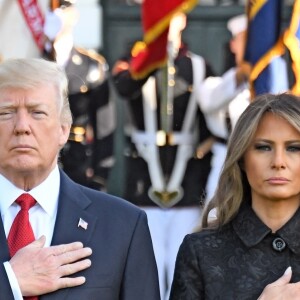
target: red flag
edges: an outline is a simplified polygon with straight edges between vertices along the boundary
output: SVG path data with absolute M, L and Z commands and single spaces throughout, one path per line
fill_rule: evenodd
M 20 1 L 4 0 L 0 0 L 0 34 L 1 38 L 0 49 L 0 55 L 5 59 L 12 57 L 41 57 L 41 51 L 33 35 L 33 31 L 36 36 L 38 41 L 42 41 L 41 34 L 42 19 L 48 9 L 49 0 L 38 0 L 34 1 L 30 0 L 23 0 L 24 8 L 26 12 L 28 19 L 26 19 L 20 6 Z M 36 8 L 32 9 L 32 5 L 38 5 L 38 11 Z M 31 21 L 32 31 L 27 22 L 26 21 Z
M 133 78 L 140 79 L 145 77 L 153 70 L 166 64 L 167 58 L 167 44 L 169 23 L 173 16 L 175 14 L 179 12 L 188 12 L 193 9 L 198 2 L 198 0 L 144 0 L 142 6 L 143 41 L 136 43 L 132 51 L 132 59 L 130 65 L 130 70 Z

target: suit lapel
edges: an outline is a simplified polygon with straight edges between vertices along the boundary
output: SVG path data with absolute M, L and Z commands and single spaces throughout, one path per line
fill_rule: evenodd
M 58 207 L 58 212 L 54 230 L 53 238 L 51 244 L 52 245 L 56 245 L 68 243 L 76 241 L 81 241 L 85 246 L 90 239 L 97 220 L 97 217 L 89 213 L 83 208 L 78 205 L 78 202 L 74 201 L 74 199 L 67 195 L 63 195 L 61 192 L 60 201 Z M 87 200 L 84 194 L 83 195 L 79 189 L 78 193 L 75 192 L 73 193 L 74 197 L 80 197 L 81 193 L 81 200 Z M 78 225 L 81 218 L 87 225 L 86 229 Z
M 0 261 L 3 262 L 10 260 L 10 258 L 8 246 L 7 241 L 3 224 L 2 218 L 0 216 L 0 243 L 1 247 L 0 252 Z
M 59 245 L 78 241 L 82 242 L 84 246 L 88 245 L 97 222 L 97 216 L 94 215 L 87 211 L 87 209 L 91 204 L 91 202 L 82 191 L 80 187 L 72 181 L 61 171 L 61 184 L 57 216 L 51 245 Z M 43 300 L 66 299 L 69 289 L 63 289 L 56 292 L 40 297 Z M 81 218 L 87 224 L 87 228 L 85 229 L 77 224 Z
M 3 262 L 10 260 L 10 258 L 8 246 L 7 241 L 3 224 L 2 219 L 1 217 L 0 220 L 0 243 L 1 247 L 0 254 L 0 261 Z
M 0 218 L 0 246 L 1 244 L 0 253 L 0 259 L 1 263 L 5 262 L 10 260 L 9 250 L 8 248 L 7 241 L 6 237 L 2 220 L 1 216 Z M 2 282 L 1 297 L 3 297 L 7 300 L 13 300 L 14 298 L 11 292 L 11 289 L 8 283 L 8 280 L 7 275 L 3 268 L 2 267 L 0 274 L 0 281 Z M 7 281 L 7 284 L 3 283 Z

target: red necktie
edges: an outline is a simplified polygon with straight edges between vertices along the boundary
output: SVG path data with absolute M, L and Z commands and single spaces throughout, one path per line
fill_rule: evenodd
M 34 234 L 29 220 L 29 212 L 28 212 L 31 207 L 35 205 L 36 201 L 30 194 L 24 193 L 17 198 L 16 203 L 21 206 L 21 209 L 16 216 L 11 227 L 8 237 L 8 245 L 11 257 L 20 249 L 24 247 L 35 240 Z M 36 300 L 39 298 L 34 296 L 32 297 L 24 297 L 24 299 L 29 300 Z
M 29 194 L 24 193 L 16 199 L 16 203 L 20 205 L 21 209 L 16 216 L 11 227 L 8 237 L 8 244 L 10 252 L 11 258 L 19 249 L 24 247 L 35 240 L 34 234 L 29 220 L 29 215 L 28 211 L 37 201 Z

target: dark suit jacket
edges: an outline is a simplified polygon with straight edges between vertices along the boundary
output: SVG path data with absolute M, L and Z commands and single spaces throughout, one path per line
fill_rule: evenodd
M 41 296 L 40 300 L 68 299 L 73 300 L 91 300 L 95 299 L 104 300 L 155 300 L 160 299 L 159 292 L 156 265 L 145 213 L 140 209 L 121 199 L 110 195 L 86 188 L 71 181 L 65 173 L 61 172 L 61 183 L 57 219 L 55 225 L 52 245 L 81 241 L 84 245 L 92 248 L 93 252 L 91 258 L 92 264 L 90 268 L 75 275 L 82 275 L 86 277 L 86 283 L 78 287 L 62 289 L 53 293 Z M 13 295 L 2 263 L 0 269 L 0 300 L 14 300 Z M 1 263 L 10 259 L 4 230 L 1 218 L 0 219 L 0 257 Z M 77 226 L 80 218 L 88 223 L 87 230 Z

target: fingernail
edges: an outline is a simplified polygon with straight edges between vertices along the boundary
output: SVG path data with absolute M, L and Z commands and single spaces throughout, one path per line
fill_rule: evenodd
M 284 275 L 287 275 L 291 273 L 292 271 L 292 270 L 291 266 L 289 266 L 284 273 Z

